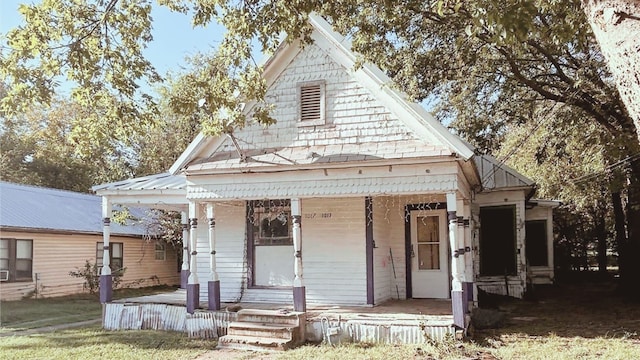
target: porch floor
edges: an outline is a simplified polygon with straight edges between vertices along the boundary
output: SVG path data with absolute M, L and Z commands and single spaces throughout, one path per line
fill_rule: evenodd
M 374 306 L 347 306 L 329 305 L 307 304 L 307 320 L 323 317 L 337 318 L 338 316 L 343 320 L 375 319 L 382 320 L 414 320 L 423 316 L 427 316 L 431 319 L 449 321 L 452 317 L 451 299 L 415 299 L 399 300 L 393 299 Z M 126 298 L 112 301 L 116 303 L 161 304 L 186 306 L 186 290 L 180 289 L 173 292 L 130 298 Z M 239 302 L 241 303 L 221 303 L 221 310 L 238 305 L 243 309 L 287 310 L 293 311 L 293 304 L 257 303 Z M 208 305 L 201 297 L 200 309 L 206 310 Z

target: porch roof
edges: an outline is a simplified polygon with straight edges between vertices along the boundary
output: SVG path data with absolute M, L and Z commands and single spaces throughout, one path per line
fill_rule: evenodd
M 91 188 L 96 193 L 102 193 L 118 191 L 122 190 L 127 191 L 139 190 L 146 191 L 169 190 L 186 190 L 186 177 L 182 175 L 174 175 L 167 173 L 162 173 L 129 179 L 121 181 L 96 185 Z
M 97 185 L 92 187 L 93 191 L 102 196 L 108 197 L 111 202 L 116 204 L 140 206 L 141 205 L 170 210 L 184 210 L 188 204 L 186 197 L 187 191 L 187 184 L 185 175 L 174 175 L 167 173 L 162 173 L 142 177 L 134 178 L 116 182 Z
M 254 170 L 281 167 L 288 167 L 318 165 L 328 166 L 347 163 L 357 166 L 360 162 L 386 160 L 418 159 L 423 158 L 433 159 L 452 155 L 451 151 L 445 147 L 429 145 L 419 140 L 403 140 L 399 141 L 388 141 L 354 144 L 319 145 L 264 149 L 233 150 L 221 151 L 213 154 L 209 157 L 196 162 L 189 166 L 187 172 L 198 171 L 204 171 L 225 172 L 225 170 L 249 169 Z

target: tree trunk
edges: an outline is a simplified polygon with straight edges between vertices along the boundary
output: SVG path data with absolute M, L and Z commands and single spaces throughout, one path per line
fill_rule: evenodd
M 638 279 L 640 279 L 640 262 L 636 258 L 640 252 L 640 160 L 631 161 L 631 170 L 629 173 L 628 197 L 626 218 L 627 222 L 627 231 L 628 237 L 623 246 L 619 248 L 620 262 L 620 289 L 624 294 L 637 298 L 640 294 L 640 286 L 638 286 Z
M 637 135 L 640 140 L 640 0 L 582 0 L 582 5 L 589 22 L 615 80 L 620 95 L 635 125 Z

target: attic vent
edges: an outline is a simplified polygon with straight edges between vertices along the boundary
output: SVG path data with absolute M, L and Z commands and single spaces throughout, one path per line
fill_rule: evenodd
M 299 112 L 300 126 L 321 125 L 325 123 L 324 114 L 324 82 L 315 82 L 313 83 L 307 83 L 299 85 Z

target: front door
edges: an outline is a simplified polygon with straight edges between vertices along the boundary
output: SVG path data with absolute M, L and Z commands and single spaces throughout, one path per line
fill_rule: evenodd
M 449 281 L 448 250 L 446 214 L 446 210 L 434 210 L 430 211 L 412 211 L 410 215 L 411 243 L 411 251 L 410 258 L 411 264 L 412 294 L 413 298 L 449 298 Z

